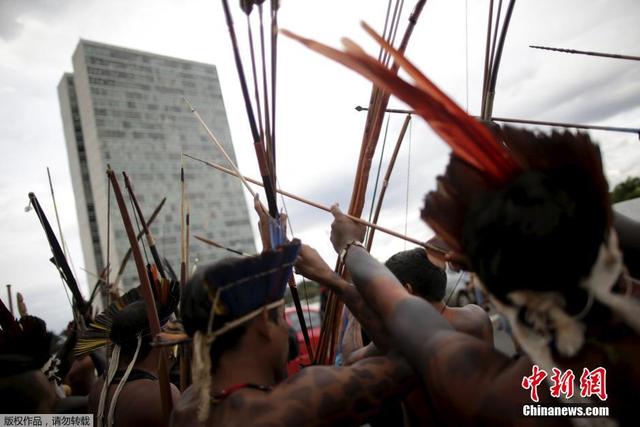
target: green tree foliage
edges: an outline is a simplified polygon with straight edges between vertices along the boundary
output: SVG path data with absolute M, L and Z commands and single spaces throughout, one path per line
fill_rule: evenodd
M 623 201 L 640 197 L 640 177 L 629 177 L 624 181 L 615 186 L 611 194 L 611 203 L 617 203 Z

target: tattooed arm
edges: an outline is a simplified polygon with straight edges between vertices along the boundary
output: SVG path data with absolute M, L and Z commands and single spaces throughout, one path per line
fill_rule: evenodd
M 349 367 L 340 368 L 319 366 L 309 367 L 277 386 L 274 390 L 259 401 L 255 400 L 247 409 L 251 416 L 251 425 L 258 426 L 325 426 L 340 425 L 363 422 L 370 416 L 376 413 L 380 406 L 391 397 L 409 391 L 414 384 L 413 372 L 404 360 L 396 357 L 378 357 L 368 359 Z
M 354 284 L 371 309 L 381 318 L 394 346 L 407 360 L 419 374 L 440 417 L 456 417 L 455 424 L 468 425 L 494 425 L 531 424 L 541 419 L 522 419 L 522 404 L 532 404 L 526 392 L 520 386 L 523 376 L 531 374 L 531 364 L 527 359 L 516 363 L 485 342 L 465 334 L 456 332 L 432 305 L 421 299 L 410 295 L 387 268 L 358 246 L 351 246 L 345 258 L 345 265 L 351 274 Z M 335 221 L 332 225 L 332 241 L 337 250 L 352 238 L 354 224 L 338 211 L 334 210 Z
M 356 288 L 345 280 L 330 268 L 319 255 L 316 250 L 307 245 L 302 245 L 296 264 L 296 269 L 299 273 L 308 278 L 315 281 L 333 291 L 343 302 L 360 323 L 367 333 L 380 349 L 385 350 L 389 348 L 389 339 L 388 334 L 381 320 L 376 314 L 365 302 Z
M 521 386 L 522 378 L 531 374 L 531 362 L 526 360 L 515 362 L 486 342 L 466 334 L 455 331 L 433 306 L 425 301 L 402 292 L 401 285 L 381 272 L 382 266 L 365 251 L 357 247 L 350 250 L 346 262 L 356 286 L 362 290 L 362 294 L 382 318 L 394 346 L 407 360 L 419 375 L 440 418 L 447 417 L 455 420 L 455 425 L 532 425 L 542 418 L 522 418 L 523 405 L 533 403 Z M 559 404 L 556 400 L 547 402 L 551 406 Z M 554 420 L 561 424 L 565 420 Z

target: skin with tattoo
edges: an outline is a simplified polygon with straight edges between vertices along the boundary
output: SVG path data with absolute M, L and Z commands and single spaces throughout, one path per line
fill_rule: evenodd
M 287 341 L 279 341 L 280 331 L 286 334 L 287 328 L 282 306 L 276 324 L 265 315 L 250 321 L 238 347 L 222 354 L 218 366 L 212 373 L 211 391 L 214 395 L 237 384 L 249 383 L 266 385 L 272 387 L 271 391 L 242 388 L 224 398 L 211 403 L 209 417 L 205 425 L 242 426 L 305 426 L 358 425 L 372 413 L 388 398 L 407 391 L 413 384 L 413 372 L 402 358 L 394 357 L 381 357 L 368 359 L 350 367 L 340 368 L 321 366 L 308 367 L 286 380 L 280 382 L 270 361 L 270 353 L 281 350 Z M 174 409 L 171 424 L 175 426 L 199 426 L 196 417 L 199 396 L 195 389 L 189 388 Z
M 346 298 L 345 303 L 349 309 L 353 311 L 367 332 L 373 326 L 375 335 L 385 334 L 385 344 L 388 348 L 386 330 L 375 313 L 367 306 L 357 290 L 338 275 L 326 264 L 314 249 L 304 245 L 301 250 L 296 268 L 298 272 L 336 292 L 340 298 Z M 486 312 L 477 306 L 473 305 L 460 309 L 447 308 L 443 302 L 430 303 L 457 331 L 465 333 L 480 339 L 493 347 L 493 332 Z M 404 399 L 407 410 L 407 425 L 425 425 L 434 423 L 434 416 L 430 408 L 423 387 L 418 387 Z M 355 347 L 354 339 L 348 336 L 350 330 L 355 329 L 354 334 L 360 335 L 360 328 L 353 328 L 348 326 L 343 341 L 343 354 L 345 354 L 345 365 L 350 365 L 369 357 L 379 356 L 383 353 L 373 342 L 366 346 L 349 351 L 349 342 Z M 411 292 L 411 287 L 408 283 L 405 288 Z
M 382 319 L 393 340 L 394 346 L 420 374 L 423 384 L 433 408 L 437 408 L 438 424 L 465 425 L 534 425 L 544 421 L 545 425 L 562 425 L 568 423 L 568 419 L 523 418 L 522 405 L 531 403 L 530 396 L 521 386 L 522 377 L 531 375 L 531 363 L 526 357 L 514 361 L 479 339 L 456 331 L 430 303 L 409 294 L 390 271 L 372 257 L 363 248 L 352 247 L 345 258 L 345 264 L 352 276 L 354 283 L 367 303 Z M 358 225 L 347 219 L 335 206 L 331 240 L 336 250 L 340 250 L 359 232 Z M 541 404 L 554 405 L 541 386 Z
M 434 303 L 429 303 L 448 321 L 455 330 L 475 337 L 486 342 L 490 345 L 493 345 L 493 330 L 490 319 L 485 311 L 480 307 L 474 304 L 470 304 L 464 307 L 448 307 L 442 302 Z M 363 358 L 381 354 L 373 342 L 365 346 L 357 346 L 357 342 L 355 338 L 348 335 L 360 335 L 361 331 L 359 326 L 360 322 L 350 322 L 347 327 L 343 341 L 343 353 L 345 360 L 345 364 L 351 364 Z M 410 286 L 405 285 L 405 288 L 413 295 Z M 360 300 L 362 304 L 365 301 Z
M 381 341 L 382 351 L 389 349 L 388 334 L 379 317 L 366 303 L 356 288 L 332 270 L 320 256 L 316 250 L 307 245 L 302 245 L 296 264 L 297 271 L 304 276 L 319 283 L 333 291 L 345 304 L 349 310 L 365 328 L 368 334 L 376 337 L 376 341 Z M 456 330 L 469 334 L 492 344 L 493 340 L 493 334 L 490 322 L 485 312 L 480 307 L 473 305 L 460 309 L 456 308 L 446 307 L 443 302 L 431 303 Z M 371 349 L 365 352 L 376 355 L 380 354 L 380 350 Z

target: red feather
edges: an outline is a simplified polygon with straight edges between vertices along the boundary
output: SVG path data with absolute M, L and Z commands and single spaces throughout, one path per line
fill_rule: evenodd
M 348 39 L 342 39 L 347 51 L 343 52 L 312 40 L 304 38 L 282 29 L 283 34 L 298 41 L 311 49 L 336 61 L 366 77 L 383 90 L 396 96 L 414 109 L 452 149 L 456 156 L 483 172 L 493 180 L 500 183 L 506 181 L 520 171 L 520 167 L 509 155 L 507 150 L 486 127 L 467 114 L 452 100 L 425 76 L 408 60 L 365 24 L 363 24 L 366 31 L 373 36 L 375 40 L 393 56 L 396 61 L 416 82 L 415 86 L 405 81 L 391 72 L 374 58 L 366 54 L 360 46 Z

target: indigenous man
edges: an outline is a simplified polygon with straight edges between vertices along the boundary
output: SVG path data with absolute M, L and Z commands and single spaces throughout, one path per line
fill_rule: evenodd
M 171 425 L 182 426 L 202 424 L 228 426 L 302 426 L 331 425 L 362 421 L 386 399 L 407 389 L 412 381 L 412 372 L 402 360 L 385 357 L 370 358 L 347 368 L 313 366 L 305 369 L 286 380 L 286 366 L 288 351 L 288 328 L 284 318 L 283 301 L 284 290 L 299 251 L 300 242 L 295 240 L 272 251 L 266 251 L 256 257 L 230 258 L 200 269 L 187 285 L 183 293 L 181 312 L 186 332 L 194 338 L 193 372 L 194 384 L 186 391 L 174 411 Z
M 459 309 L 447 309 L 442 300 L 445 291 L 446 277 L 444 272 L 430 262 L 423 248 L 418 248 L 398 253 L 387 260 L 386 265 L 401 283 L 406 283 L 405 287 L 410 293 L 428 301 L 442 314 L 448 320 L 456 330 L 469 334 L 483 340 L 493 347 L 493 339 L 491 325 L 486 313 L 479 307 Z M 347 308 L 353 312 L 356 318 L 365 318 L 364 325 L 365 330 L 372 327 L 371 319 L 376 315 L 362 309 L 364 302 L 354 287 L 345 281 L 328 266 L 314 249 L 304 245 L 296 268 L 298 272 L 330 289 L 345 301 Z M 369 421 L 373 425 L 388 425 L 392 422 L 396 425 L 402 425 L 400 420 L 404 417 L 406 425 L 431 425 L 437 422 L 436 415 L 430 408 L 429 396 L 419 387 L 403 399 L 405 412 L 398 410 L 400 401 L 387 402 L 377 415 Z M 370 344 L 352 353 L 347 359 L 347 365 L 368 357 L 379 355 L 381 351 L 371 342 Z M 374 322 L 373 329 L 379 329 L 380 325 Z
M 593 190 L 601 187 L 602 169 L 586 171 L 569 163 L 564 168 L 541 172 L 525 172 L 505 188 L 472 202 L 473 209 L 465 215 L 463 253 L 453 255 L 458 259 L 466 259 L 492 295 L 494 304 L 509 318 L 516 339 L 527 356 L 513 362 L 480 341 L 454 331 L 429 304 L 410 296 L 391 273 L 354 242 L 361 234 L 360 228 L 335 208 L 331 239 L 335 249 L 346 254 L 345 261 L 356 286 L 374 311 L 380 316 L 398 348 L 419 373 L 437 409 L 444 411 L 451 422 L 472 425 L 507 425 L 533 423 L 541 418 L 523 418 L 523 405 L 542 402 L 551 407 L 573 402 L 590 406 L 607 405 L 618 422 L 624 425 L 632 424 L 640 390 L 640 368 L 636 362 L 640 351 L 638 302 L 622 295 L 617 290 L 624 279 L 614 230 L 607 221 L 609 205 L 600 203 L 603 194 Z M 541 368 L 549 379 L 557 372 L 572 372 L 566 391 L 580 388 L 580 396 L 557 400 L 537 387 Z M 506 130 L 511 138 L 532 139 L 531 144 L 556 144 L 556 154 L 562 151 L 562 144 L 593 151 L 592 143 L 569 135 L 544 137 Z M 606 373 L 600 380 L 598 395 L 582 394 L 595 370 Z M 427 220 L 433 220 L 432 213 L 438 209 L 437 197 L 427 197 L 427 208 L 423 213 Z M 570 419 L 548 419 L 544 422 L 562 423 Z M 442 212 L 443 217 L 453 218 L 454 212 Z M 614 420 L 597 420 L 614 426 Z M 588 423 L 588 419 L 576 419 L 576 423 Z M 440 230 L 450 232 L 444 224 Z
M 76 356 L 82 356 L 109 343 L 114 345 L 106 375 L 95 383 L 89 396 L 89 411 L 96 416 L 96 426 L 167 426 L 169 422 L 163 414 L 159 383 L 158 361 L 159 349 L 151 347 L 152 337 L 148 323 L 147 310 L 144 302 L 141 298 L 139 289 L 135 288 L 110 305 L 104 312 L 97 316 L 91 328 L 80 337 L 76 349 Z M 166 281 L 154 284 L 154 288 L 158 314 L 161 322 L 166 322 L 177 306 L 179 299 L 179 283 Z M 177 402 L 179 395 L 178 389 L 171 383 L 172 401 Z M 160 286 L 168 286 L 167 291 L 160 291 Z
M 514 362 L 476 338 L 455 332 L 430 304 L 409 295 L 393 275 L 358 245 L 361 228 L 335 209 L 331 241 L 341 254 L 358 290 L 374 312 L 381 317 L 396 347 L 419 373 L 437 409 L 458 425 L 496 425 L 533 424 L 542 418 L 524 418 L 528 405 L 541 401 L 550 406 L 575 403 L 592 407 L 606 404 L 615 418 L 545 418 L 544 422 L 571 422 L 575 424 L 637 424 L 636 408 L 640 405 L 640 300 L 624 293 L 629 287 L 618 242 L 599 148 L 586 134 L 556 133 L 548 135 L 481 123 L 469 116 L 402 54 L 387 43 L 368 26 L 364 28 L 411 78 L 410 82 L 391 72 L 352 41 L 346 40 L 344 52 L 289 33 L 294 39 L 369 78 L 382 90 L 401 99 L 420 115 L 453 150 L 445 174 L 437 179 L 436 191 L 427 194 L 422 217 L 451 250 L 448 259 L 475 273 L 490 295 L 493 303 L 509 320 L 515 339 L 527 355 Z

